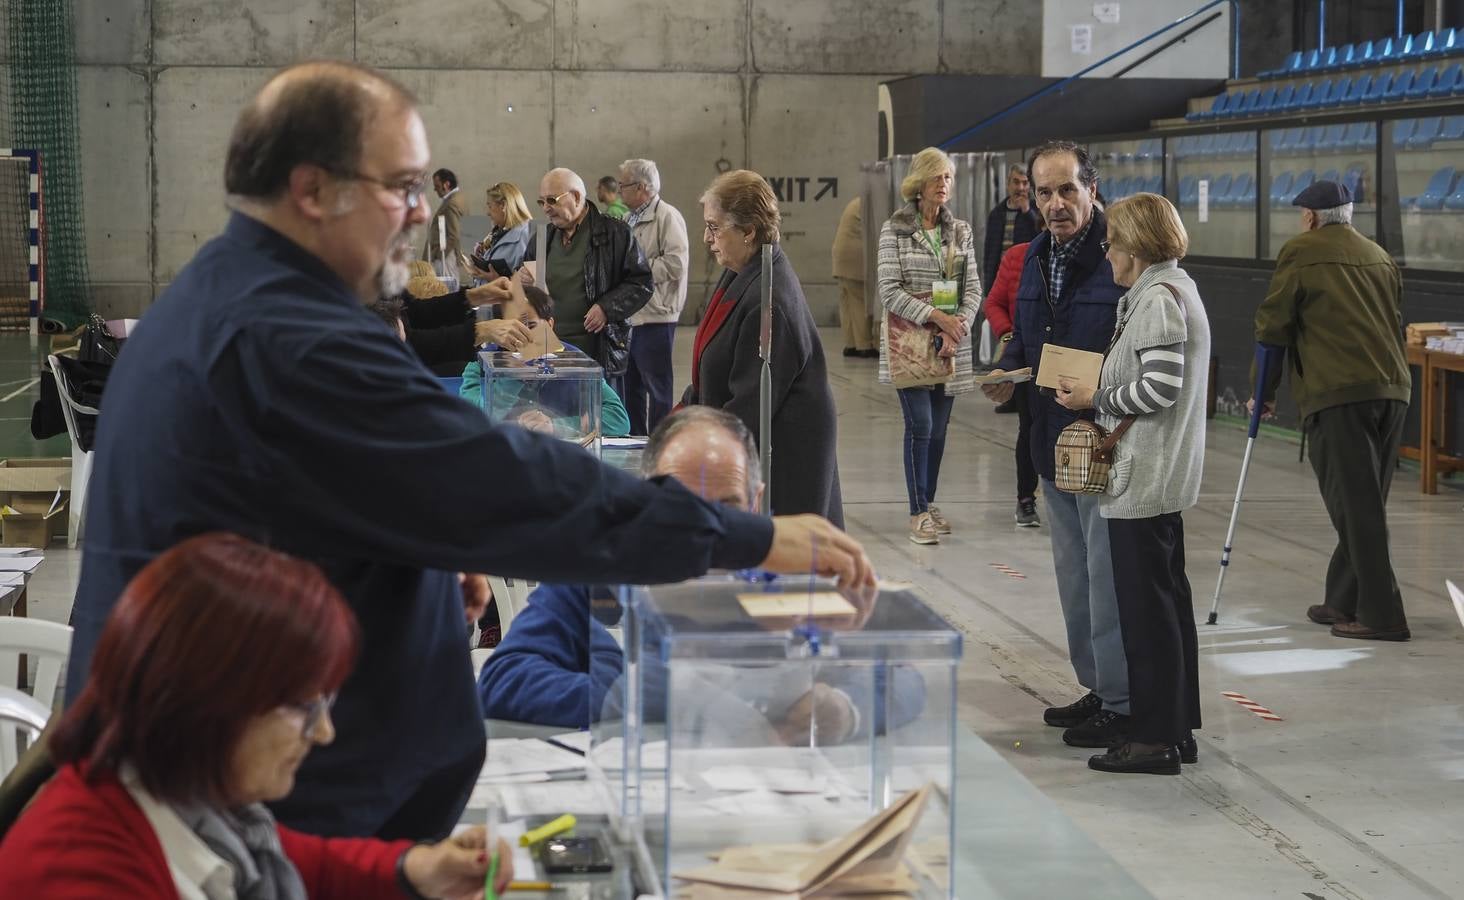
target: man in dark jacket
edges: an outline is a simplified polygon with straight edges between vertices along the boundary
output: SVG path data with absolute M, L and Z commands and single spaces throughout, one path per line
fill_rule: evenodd
M 1312 622 L 1330 625 L 1333 636 L 1362 639 L 1406 641 L 1411 636 L 1389 552 L 1385 507 L 1411 392 L 1411 378 L 1405 356 L 1402 330 L 1400 273 L 1389 253 L 1351 227 L 1353 204 L 1348 187 L 1333 181 L 1318 181 L 1303 191 L 1292 202 L 1302 208 L 1303 232 L 1282 246 L 1268 294 L 1256 313 L 1256 340 L 1290 352 L 1293 390 L 1303 418 L 1309 456 L 1339 541 L 1328 566 L 1323 604 L 1310 606 L 1306 614 Z M 1270 408 L 1283 367 L 1276 365 L 1263 394 Z
M 272 78 L 242 112 L 230 140 L 223 179 L 234 210 L 222 235 L 204 245 L 151 308 L 110 376 L 93 462 L 96 478 L 73 616 L 75 628 L 66 684 L 70 701 L 85 687 L 92 655 L 107 616 L 130 579 L 153 558 L 186 537 L 209 531 L 234 532 L 319 564 L 350 605 L 361 627 L 360 654 L 333 710 L 338 737 L 305 758 L 290 796 L 274 805 L 281 822 L 312 834 L 426 839 L 445 836 L 464 808 L 486 751 L 468 654 L 465 617 L 481 613 L 486 597 L 464 598 L 461 571 L 564 581 L 652 583 L 752 565 L 799 572 L 813 560 L 849 579 L 873 580 L 856 542 L 814 517 L 769 520 L 703 501 L 673 481 L 640 479 L 601 464 L 568 441 L 490 423 L 481 411 L 446 393 L 399 338 L 363 305 L 404 288 L 417 230 L 428 220 L 421 175 L 432 154 L 411 93 L 379 73 L 346 62 L 316 62 L 293 67 Z
M 1025 167 L 1014 163 L 1009 169 L 1007 184 L 1008 194 L 989 213 L 985 232 L 982 277 L 984 284 L 993 284 L 999 268 L 1001 255 L 1012 246 L 1031 241 L 1040 229 L 1031 208 L 1029 181 Z
M 1089 692 L 1071 705 L 1046 709 L 1044 720 L 1050 725 L 1067 728 L 1063 740 L 1076 747 L 1105 747 L 1125 737 L 1129 711 L 1128 672 L 1119 621 L 1107 527 L 1099 512 L 1098 495 L 1063 493 L 1054 486 L 1054 453 L 1059 432 L 1080 416 L 1056 403 L 1050 388 L 1030 392 L 1031 447 L 1046 502 L 1058 588 L 1067 630 L 1070 655 L 1078 680 Z M 1105 351 L 1114 333 L 1117 303 L 1125 290 L 1114 283 L 1111 266 L 1105 258 L 1106 220 L 1095 204 L 1098 174 L 1085 149 L 1069 142 L 1054 141 L 1035 149 L 1029 165 L 1031 184 L 1049 229 L 1029 244 L 1016 297 L 1012 336 L 998 364 L 1001 371 L 1030 366 L 1036 373 L 1045 343 L 1100 353 Z M 990 398 L 1003 402 L 1012 395 L 1012 384 L 982 388 Z
M 586 197 L 584 181 L 570 169 L 556 167 L 542 178 L 538 201 L 547 218 L 544 285 L 559 309 L 559 337 L 577 346 L 604 367 L 606 380 L 623 396 L 623 377 L 628 365 L 631 327 L 627 320 L 651 299 L 654 285 L 651 270 L 628 224 L 601 213 Z M 538 248 L 531 245 L 524 260 L 536 261 Z

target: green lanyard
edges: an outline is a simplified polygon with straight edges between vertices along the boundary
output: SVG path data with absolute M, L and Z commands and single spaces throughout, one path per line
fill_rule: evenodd
M 928 230 L 921 228 L 920 232 L 923 240 L 926 245 L 932 252 L 943 275 L 944 273 L 944 267 L 941 261 L 941 256 L 940 247 L 943 243 L 943 229 L 939 222 L 936 229 L 937 235 L 936 241 L 932 243 Z

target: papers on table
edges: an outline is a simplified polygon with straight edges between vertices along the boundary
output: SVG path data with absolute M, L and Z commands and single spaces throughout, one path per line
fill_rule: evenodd
M 628 449 L 642 449 L 648 444 L 648 438 L 642 437 L 631 436 L 629 437 L 606 437 L 602 439 L 602 448 Z
M 0 572 L 32 573 L 44 560 L 43 556 L 23 557 L 13 557 L 5 556 L 0 558 Z
M 739 594 L 737 598 L 741 607 L 751 618 L 779 618 L 807 616 L 853 615 L 858 611 L 843 595 L 833 591 L 822 592 L 771 594 L 753 593 Z
M 488 742 L 486 759 L 478 779 L 479 784 L 501 781 L 520 781 L 529 776 L 528 780 L 546 780 L 552 773 L 582 770 L 586 766 L 584 756 L 536 739 L 495 739 Z
M 7 557 L 15 557 L 22 556 L 28 553 L 35 552 L 36 548 L 22 547 L 4 547 L 0 549 L 0 558 Z

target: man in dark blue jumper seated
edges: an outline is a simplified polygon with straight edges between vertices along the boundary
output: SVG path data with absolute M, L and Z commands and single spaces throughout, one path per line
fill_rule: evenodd
M 481 671 L 477 686 L 485 717 L 574 729 L 619 716 L 619 681 L 624 671 L 623 650 L 607 629 L 618 624 L 621 612 L 613 587 L 580 584 L 543 584 L 535 591 Z M 707 705 L 716 708 L 725 728 L 752 740 L 769 729 L 788 744 L 806 742 L 812 721 L 825 743 L 841 743 L 869 733 L 858 709 L 869 706 L 870 692 L 884 694 L 885 669 L 876 670 L 872 686 L 836 670 L 823 677 L 812 689 L 793 695 L 778 672 L 738 669 L 723 680 L 700 670 Z M 674 413 L 658 426 L 645 448 L 642 469 L 646 477 L 671 476 L 707 500 L 744 510 L 757 510 L 764 489 L 754 439 L 738 418 L 716 408 L 693 406 Z M 896 727 L 917 718 L 924 705 L 925 686 L 917 671 L 897 667 L 892 669 L 891 713 Z M 665 668 L 648 660 L 643 703 L 648 722 L 665 718 Z M 882 732 L 886 716 L 877 704 L 872 727 Z

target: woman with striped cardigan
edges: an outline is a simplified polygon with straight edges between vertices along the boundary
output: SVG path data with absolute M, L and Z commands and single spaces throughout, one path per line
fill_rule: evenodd
M 918 544 L 937 544 L 941 534 L 951 534 L 951 525 L 934 504 L 948 423 L 955 395 L 973 390 L 971 330 L 982 301 L 971 225 L 954 217 L 946 206 L 951 196 L 955 168 L 949 156 L 934 147 L 918 152 L 900 189 L 905 203 L 882 227 L 878 256 L 878 291 L 887 319 L 881 323 L 880 382 L 891 383 L 889 317 L 898 317 L 923 327 L 937 340 L 941 357 L 954 358 L 954 373 L 945 383 L 897 388 L 905 423 L 903 457 L 911 519 L 909 539 Z M 953 313 L 943 312 L 931 304 L 932 290 L 938 280 L 957 283 L 958 307 Z

